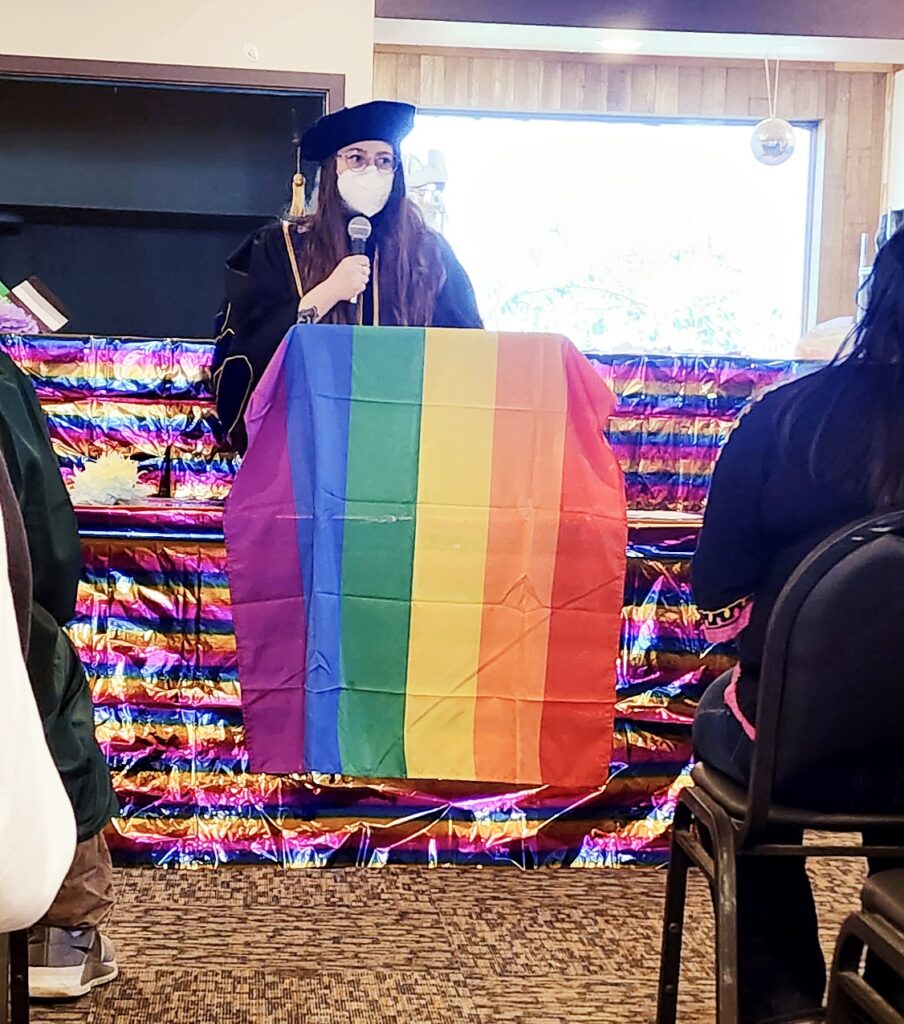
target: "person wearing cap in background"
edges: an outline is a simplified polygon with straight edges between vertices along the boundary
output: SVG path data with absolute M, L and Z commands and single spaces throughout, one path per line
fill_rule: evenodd
M 413 128 L 415 107 L 401 102 L 375 101 L 322 117 L 301 136 L 301 156 L 320 165 L 316 211 L 304 215 L 304 179 L 296 174 L 290 216 L 265 226 L 248 239 L 226 264 L 226 301 L 219 317 L 212 381 L 223 437 L 241 452 L 246 444 L 243 417 L 249 397 L 288 330 L 298 322 L 426 327 L 483 328 L 471 282 L 445 239 L 427 227 L 417 207 L 408 199 L 399 146 Z M 349 222 L 356 217 L 366 217 L 373 228 L 363 255 L 350 255 Z

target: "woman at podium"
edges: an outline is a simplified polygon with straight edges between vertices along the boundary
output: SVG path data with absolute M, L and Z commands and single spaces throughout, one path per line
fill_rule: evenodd
M 291 215 L 264 227 L 248 239 L 226 263 L 226 302 L 219 316 L 212 382 L 224 438 L 242 452 L 246 443 L 243 417 L 248 399 L 287 331 L 297 322 L 422 327 L 483 328 L 471 282 L 444 237 L 429 229 L 407 194 L 399 147 L 413 127 L 415 108 L 407 104 L 377 101 L 341 110 L 318 120 L 301 138 L 301 157 L 320 164 L 317 209 L 308 215 L 304 211 L 304 180 L 296 174 Z

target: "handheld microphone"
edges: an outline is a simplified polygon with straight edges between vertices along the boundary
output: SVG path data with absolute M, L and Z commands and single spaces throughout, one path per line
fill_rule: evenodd
M 349 221 L 347 229 L 349 237 L 351 241 L 351 255 L 363 255 L 366 251 L 366 244 L 372 233 L 372 224 L 365 216 L 356 216 Z M 351 300 L 352 304 L 357 304 L 357 296 Z

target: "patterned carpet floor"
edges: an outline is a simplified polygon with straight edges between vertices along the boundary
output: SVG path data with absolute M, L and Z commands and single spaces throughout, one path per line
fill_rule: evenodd
M 120 902 L 109 932 L 117 945 L 122 972 L 119 981 L 74 1005 L 34 1008 L 32 1019 L 40 1024 L 567 1024 L 645 1024 L 654 1014 L 664 873 L 647 869 L 519 872 L 515 869 L 415 868 L 282 871 L 277 869 L 236 867 L 204 872 L 125 869 L 118 874 Z M 682 991 L 682 1024 L 709 1024 L 713 1021 L 712 920 L 706 889 L 698 878 L 691 890 Z M 855 903 L 864 870 L 860 861 L 823 862 L 813 871 L 828 950 L 842 918 Z

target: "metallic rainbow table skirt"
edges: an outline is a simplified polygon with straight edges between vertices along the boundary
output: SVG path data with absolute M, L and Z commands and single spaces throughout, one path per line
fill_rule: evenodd
M 247 767 L 221 523 L 222 505 L 237 466 L 234 457 L 217 452 L 210 425 L 212 408 L 203 384 L 212 348 L 203 342 L 5 335 L 0 344 L 31 375 L 48 418 L 53 442 L 66 477 L 105 451 L 120 451 L 138 462 L 140 478 L 159 495 L 139 507 L 78 509 L 86 563 L 72 633 L 93 684 L 98 734 L 112 771 L 123 809 L 111 840 L 118 862 L 181 867 L 264 861 L 290 866 L 377 865 L 402 862 L 593 866 L 662 862 L 667 852 L 668 830 L 677 791 L 686 780 L 691 756 L 689 725 L 702 688 L 732 663 L 732 651 L 703 641 L 689 589 L 687 572 L 713 463 L 734 418 L 755 391 L 803 370 L 791 364 L 668 357 L 590 357 L 620 400 L 609 434 L 626 473 L 632 515 L 618 678 L 619 705 L 610 782 L 600 790 L 509 789 L 499 786 L 252 775 Z

